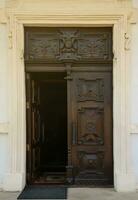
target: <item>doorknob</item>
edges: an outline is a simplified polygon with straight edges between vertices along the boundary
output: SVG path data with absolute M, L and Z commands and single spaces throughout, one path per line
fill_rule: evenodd
M 77 136 L 76 123 L 74 121 L 72 124 L 72 144 L 76 144 L 77 142 Z

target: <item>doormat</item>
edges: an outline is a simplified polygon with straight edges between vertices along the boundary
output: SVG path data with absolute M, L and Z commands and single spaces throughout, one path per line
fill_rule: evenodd
M 34 186 L 26 186 L 25 188 L 18 197 L 17 199 L 67 199 L 67 187 L 51 186 L 46 186 L 36 185 Z

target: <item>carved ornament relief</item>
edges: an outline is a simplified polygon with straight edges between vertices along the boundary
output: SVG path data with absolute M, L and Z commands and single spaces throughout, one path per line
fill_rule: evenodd
M 79 151 L 78 154 L 80 165 L 81 167 L 80 172 L 83 171 L 87 173 L 88 174 L 90 170 L 91 175 L 93 173 L 97 173 L 101 172 L 102 174 L 103 168 L 103 162 L 104 156 L 104 152 L 97 151 L 92 153 L 91 153 L 84 151 Z
M 43 60 L 47 62 L 52 61 L 58 62 L 63 61 L 61 62 L 68 61 L 82 61 L 80 60 L 86 61 L 99 60 L 108 61 L 112 60 L 110 40 L 111 36 L 110 32 L 98 31 L 100 32 L 91 32 L 93 31 L 86 32 L 81 29 L 69 28 L 63 28 L 65 29 L 60 29 L 56 31 L 55 29 L 49 29 L 49 31 L 45 31 L 40 33 L 36 32 L 30 32 L 26 34 L 27 39 L 26 50 L 26 60 Z M 29 47 L 27 44 L 30 44 Z
M 102 79 L 92 79 L 94 80 L 90 79 L 91 80 L 87 79 L 82 79 L 84 78 L 77 80 L 77 97 L 78 101 L 104 101 L 104 83 Z
M 104 143 L 103 138 L 103 134 L 104 130 L 103 125 L 103 109 L 95 108 L 82 108 L 84 109 L 79 109 L 78 114 L 78 121 L 79 133 L 78 144 L 85 144 L 90 145 L 88 144 L 94 145 L 98 145 L 96 144 L 102 145 Z

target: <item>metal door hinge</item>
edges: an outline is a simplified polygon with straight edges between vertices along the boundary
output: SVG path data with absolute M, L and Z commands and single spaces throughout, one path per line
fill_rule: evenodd
M 30 103 L 28 102 L 26 102 L 26 108 L 29 109 L 30 107 Z
M 28 143 L 26 146 L 27 151 L 30 151 L 30 145 Z

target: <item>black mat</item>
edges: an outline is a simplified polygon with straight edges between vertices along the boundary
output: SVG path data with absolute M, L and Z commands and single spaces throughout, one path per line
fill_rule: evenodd
M 24 190 L 21 193 L 17 199 L 67 199 L 67 188 L 62 186 L 63 187 L 57 186 L 58 187 L 54 186 L 44 186 L 36 185 L 38 186 L 34 185 L 36 186 L 26 186 Z

